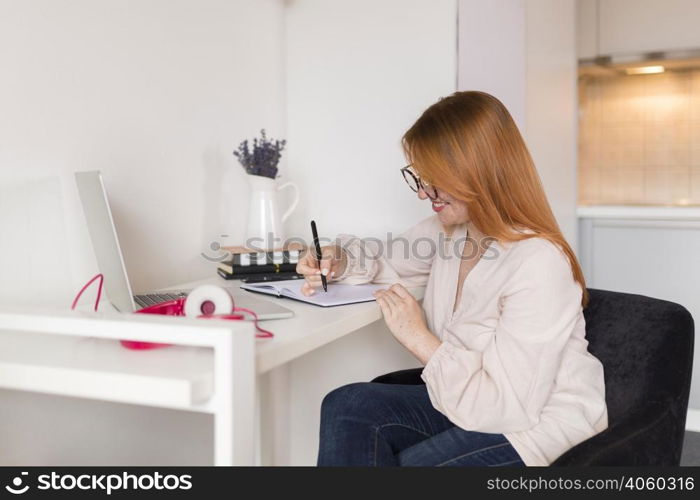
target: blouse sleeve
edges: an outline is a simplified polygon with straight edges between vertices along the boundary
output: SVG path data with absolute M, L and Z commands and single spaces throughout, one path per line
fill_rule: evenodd
M 458 339 L 469 338 L 465 331 L 461 336 L 449 331 L 442 332 L 443 341 L 428 361 L 422 373 L 432 404 L 455 424 L 467 430 L 504 433 L 529 429 L 538 423 L 540 413 L 551 393 L 567 341 L 573 332 L 581 310 L 582 289 L 574 279 L 568 258 L 558 247 L 546 240 L 526 242 L 530 248 L 522 257 L 501 297 L 501 315 L 486 347 L 476 350 Z M 459 330 L 459 324 L 450 327 Z
M 439 235 L 444 229 L 435 215 L 427 218 L 395 237 L 391 237 L 384 241 L 372 238 L 361 239 L 351 234 L 341 234 L 336 237 L 336 244 L 340 245 L 347 257 L 347 267 L 342 275 L 334 277 L 332 281 L 353 284 L 373 283 L 386 284 L 399 282 L 405 286 L 425 286 L 429 273 L 439 245 L 446 240 Z

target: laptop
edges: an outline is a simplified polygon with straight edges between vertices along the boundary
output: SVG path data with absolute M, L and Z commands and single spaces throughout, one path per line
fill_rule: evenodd
M 117 231 L 113 219 L 101 173 L 97 171 L 75 172 L 75 178 L 89 233 L 100 272 L 104 278 L 104 290 L 110 302 L 118 311 L 130 313 L 142 308 L 170 300 L 186 297 L 188 290 L 133 294 L 119 242 Z M 267 300 L 262 300 L 231 287 L 223 287 L 232 294 L 236 306 L 247 308 L 255 312 L 260 320 L 287 318 L 294 316 L 293 311 Z

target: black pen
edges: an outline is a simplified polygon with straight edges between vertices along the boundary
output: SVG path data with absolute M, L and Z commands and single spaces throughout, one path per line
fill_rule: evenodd
M 315 221 L 312 220 L 311 223 L 312 234 L 316 253 L 317 260 L 319 264 L 319 270 L 321 267 L 322 254 L 320 245 L 316 226 Z M 327 291 L 327 280 L 325 275 L 321 274 L 322 285 L 325 293 Z

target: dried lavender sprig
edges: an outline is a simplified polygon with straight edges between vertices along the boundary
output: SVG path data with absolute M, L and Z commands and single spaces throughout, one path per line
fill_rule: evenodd
M 286 140 L 268 140 L 266 134 L 265 129 L 261 129 L 261 139 L 255 138 L 253 140 L 252 153 L 248 140 L 244 140 L 233 153 L 249 174 L 275 178 L 278 172 L 277 166 L 281 157 L 281 153 L 286 145 Z

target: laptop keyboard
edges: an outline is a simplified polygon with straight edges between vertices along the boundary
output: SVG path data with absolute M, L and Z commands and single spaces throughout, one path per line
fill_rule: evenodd
M 179 292 L 177 293 L 168 293 L 135 295 L 134 300 L 138 306 L 142 308 L 154 305 L 172 300 L 176 300 L 181 298 L 185 298 L 187 294 L 183 292 Z

